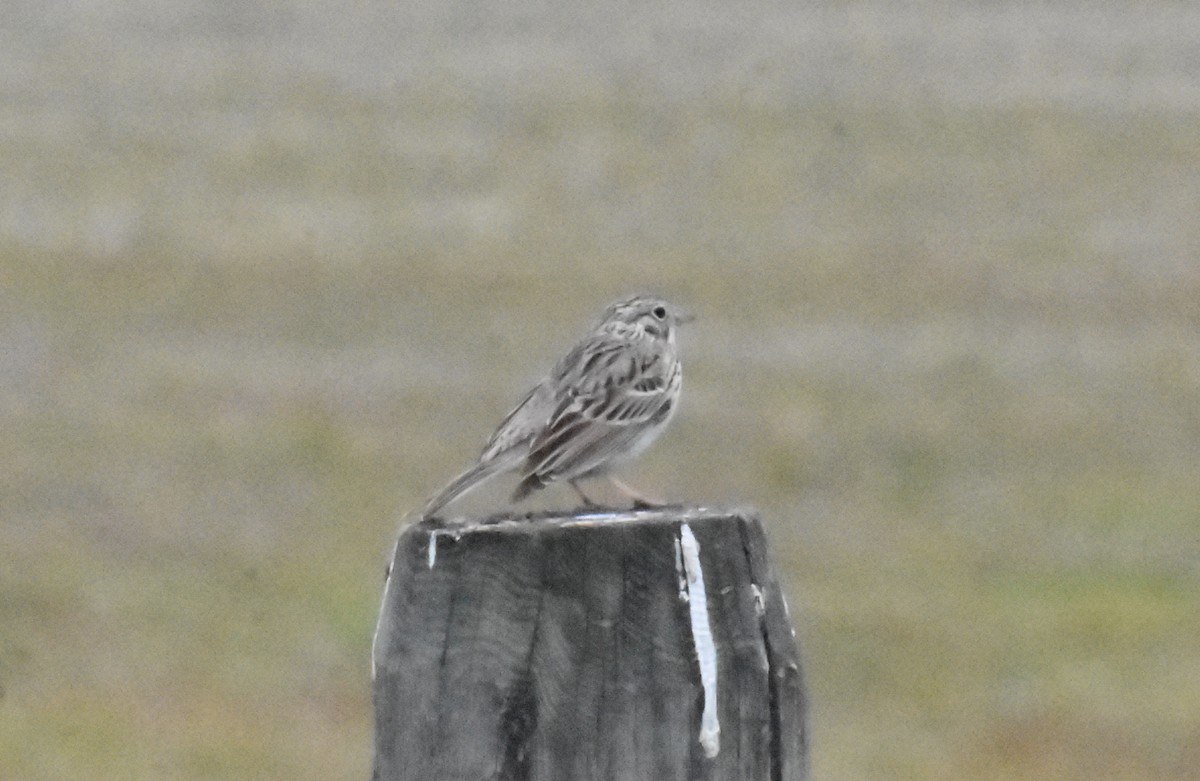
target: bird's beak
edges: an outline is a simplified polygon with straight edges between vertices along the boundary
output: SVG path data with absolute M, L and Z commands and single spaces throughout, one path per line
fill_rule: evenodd
M 691 312 L 686 310 L 678 309 L 676 312 L 676 322 L 679 324 L 684 324 L 692 322 L 696 319 L 695 315 Z

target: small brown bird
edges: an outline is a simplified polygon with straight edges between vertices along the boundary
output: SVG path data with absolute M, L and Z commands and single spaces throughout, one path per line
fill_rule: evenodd
M 576 483 L 581 479 L 604 476 L 638 505 L 652 504 L 608 473 L 639 455 L 662 433 L 678 407 L 682 377 L 676 346 L 677 325 L 692 319 L 661 298 L 641 295 L 609 305 L 592 331 L 558 362 L 548 376 L 536 385 L 502 422 L 473 466 L 457 477 L 426 503 L 421 516 L 427 517 L 494 475 L 516 471 L 521 476 L 512 498 L 516 502 L 553 481 L 566 480 L 589 506 L 594 504 Z

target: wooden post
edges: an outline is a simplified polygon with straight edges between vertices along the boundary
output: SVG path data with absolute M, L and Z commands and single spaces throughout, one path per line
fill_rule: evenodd
M 429 522 L 407 527 L 397 541 L 372 650 L 375 723 L 374 781 L 801 781 L 807 778 L 806 697 L 796 642 L 758 518 L 752 514 L 672 507 L 652 510 L 551 515 L 511 515 L 452 525 Z

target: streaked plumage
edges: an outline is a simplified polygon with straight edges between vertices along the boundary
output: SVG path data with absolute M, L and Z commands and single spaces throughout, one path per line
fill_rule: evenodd
M 639 455 L 658 437 L 677 409 L 682 377 L 675 341 L 677 324 L 686 320 L 678 309 L 660 298 L 640 296 L 615 303 L 607 308 L 591 332 L 557 363 L 550 375 L 536 385 L 502 422 L 485 447 L 476 465 L 453 480 L 426 504 L 421 514 L 426 517 L 494 475 L 515 471 L 521 476 L 513 497 L 515 501 L 554 481 L 567 481 L 589 502 L 575 482 L 582 478 L 605 476 L 609 471 Z M 646 502 L 614 479 L 614 483 L 641 504 Z

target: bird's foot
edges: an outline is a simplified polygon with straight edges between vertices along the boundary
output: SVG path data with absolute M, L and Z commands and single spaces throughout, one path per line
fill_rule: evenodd
M 665 506 L 666 503 L 646 496 L 637 491 L 618 479 L 610 475 L 608 479 L 623 494 L 632 501 L 632 509 L 653 509 Z
M 568 483 L 581 499 L 581 508 L 590 510 L 601 509 L 603 506 L 593 500 L 583 491 L 575 480 L 569 480 Z

